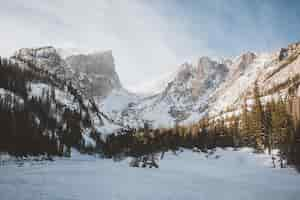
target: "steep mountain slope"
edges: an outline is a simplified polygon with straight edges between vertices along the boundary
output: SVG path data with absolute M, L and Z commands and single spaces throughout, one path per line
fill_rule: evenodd
M 219 88 L 213 97 L 216 101 L 210 105 L 209 109 L 211 115 L 215 115 L 229 108 L 229 110 L 240 108 L 246 97 L 251 105 L 252 94 L 254 83 L 256 80 L 262 94 L 261 98 L 264 103 L 271 100 L 273 98 L 284 97 L 288 95 L 299 95 L 296 90 L 299 90 L 300 72 L 300 60 L 299 55 L 300 51 L 300 47 L 299 43 L 297 43 L 288 46 L 288 47 L 272 54 L 262 54 L 257 56 L 242 74 L 235 79 L 230 79 Z M 284 58 L 282 54 L 284 50 Z
M 98 112 L 102 122 L 97 126 L 100 131 L 108 133 L 122 127 L 143 127 L 146 122 L 155 127 L 172 127 L 177 123 L 188 124 L 196 122 L 204 116 L 214 116 L 227 110 L 238 110 L 243 103 L 245 98 L 250 98 L 254 82 L 258 83 L 265 100 L 269 99 L 273 96 L 286 95 L 293 92 L 297 94 L 300 80 L 299 76 L 300 70 L 299 63 L 300 43 L 295 43 L 274 53 L 266 54 L 259 54 L 247 52 L 233 59 L 213 60 L 207 57 L 201 57 L 196 64 L 183 63 L 175 72 L 171 72 L 156 84 L 156 91 L 151 91 L 152 95 L 140 96 L 132 93 L 123 88 L 115 69 L 114 60 L 111 51 L 85 54 L 81 53 L 67 53 L 64 59 L 53 46 L 33 49 L 21 49 L 12 56 L 11 60 L 19 64 L 20 68 L 30 69 L 31 64 L 51 79 L 58 79 L 65 85 L 71 84 L 75 88 L 85 101 L 91 100 L 93 106 Z M 56 87 L 60 87 L 55 81 L 51 82 Z
M 145 122 L 149 123 L 154 127 L 172 127 L 177 123 L 188 124 L 196 122 L 204 116 L 215 116 L 227 110 L 233 110 L 238 109 L 243 103 L 245 98 L 251 98 L 251 94 L 255 80 L 257 81 L 264 97 L 262 99 L 267 100 L 280 94 L 286 96 L 291 89 L 297 90 L 299 86 L 300 60 L 299 56 L 300 50 L 300 43 L 290 45 L 276 52 L 268 54 L 259 54 L 247 52 L 234 59 L 227 59 L 219 61 L 214 61 L 207 57 L 201 57 L 197 64 L 192 64 L 186 63 L 180 66 L 176 72 L 170 73 L 166 80 L 161 80 L 156 84 L 166 88 L 158 88 L 158 92 L 150 92 L 154 95 L 144 98 L 140 98 L 130 101 L 126 101 L 127 107 L 123 105 L 121 109 L 115 109 L 112 116 L 120 123 L 135 127 L 143 127 Z M 111 101 L 118 101 L 118 97 L 113 95 L 107 98 Z M 128 93 L 122 93 L 121 98 L 130 99 Z M 105 100 L 100 105 L 100 107 L 109 107 Z M 110 115 L 113 113 L 107 109 Z
M 66 62 L 75 70 L 75 76 L 78 74 L 81 80 L 86 82 L 83 87 L 90 86 L 86 89 L 88 96 L 105 96 L 110 93 L 114 89 L 121 89 L 121 84 L 119 78 L 115 70 L 114 61 L 111 51 L 96 53 L 85 54 L 73 55 L 66 58 Z M 85 76 L 88 77 L 85 81 Z
M 109 134 L 122 128 L 122 124 L 114 124 L 112 119 L 99 110 L 94 101 L 94 96 L 102 98 L 114 90 L 121 89 L 121 84 L 118 76 L 115 70 L 114 59 L 111 51 L 99 52 L 92 52 L 88 54 L 79 53 L 69 52 L 67 57 L 62 56 L 62 49 L 58 50 L 54 47 L 48 46 L 49 47 L 33 48 L 26 48 L 18 50 L 11 58 L 14 62 L 19 63 L 19 66 L 23 66 L 25 68 L 31 65 L 36 66 L 38 70 L 50 77 L 54 77 L 67 86 L 71 84 L 79 93 L 84 101 L 89 103 L 91 107 L 99 113 L 94 123 L 98 131 L 103 134 Z
M 27 48 L 21 49 L 16 52 L 12 58 L 18 60 L 25 62 L 31 62 L 39 68 L 44 69 L 60 78 L 64 80 L 70 81 L 84 94 L 89 97 L 96 96 L 104 96 L 111 92 L 111 90 L 117 88 L 121 88 L 121 84 L 118 76 L 115 70 L 114 60 L 111 51 L 95 53 L 85 54 L 79 54 L 71 55 L 63 59 L 62 57 L 56 49 L 50 46 L 51 47 L 33 48 L 31 49 Z
M 247 52 L 234 60 L 230 66 L 229 64 L 230 73 L 226 81 L 222 84 L 220 86 L 211 96 L 210 113 L 212 114 L 216 114 L 220 112 L 225 110 L 227 107 L 232 106 L 237 102 L 239 97 L 244 95 L 250 88 L 258 77 L 259 73 L 260 74 L 269 67 L 273 60 L 272 55 L 264 54 L 257 55 L 251 52 Z
M 12 138 L 26 135 L 24 142 L 34 140 L 42 144 L 41 140 L 49 141 L 52 153 L 65 151 L 65 148 L 59 144 L 81 148 L 87 147 L 92 148 L 96 147 L 97 143 L 101 136 L 117 131 L 124 127 L 114 123 L 111 119 L 98 109 L 93 99 L 89 94 L 89 85 L 97 82 L 86 73 L 79 76 L 73 66 L 71 66 L 58 54 L 56 49 L 52 47 L 42 47 L 31 49 L 20 49 L 9 59 L 0 59 L 0 69 L 1 73 L 0 90 L 1 91 L 0 100 L 1 116 L 6 113 L 10 116 L 7 124 L 2 124 L 2 128 L 8 134 L 6 138 L 8 141 Z M 27 128 L 22 122 L 22 115 L 29 115 L 25 118 L 28 126 L 33 125 Z M 108 65 L 107 69 L 113 66 L 112 59 L 104 60 Z M 112 58 L 111 54 L 107 55 L 96 55 L 96 60 L 99 57 L 107 58 Z M 12 127 L 23 127 L 25 130 L 13 129 L 10 128 L 12 122 L 16 124 Z M 94 74 L 101 76 L 102 71 L 94 71 Z M 31 149 L 23 147 L 24 154 Z M 99 89 L 102 95 L 110 91 L 107 90 L 103 91 Z M 120 88 L 120 83 L 117 82 L 116 88 Z M 57 150 L 55 146 L 61 146 Z M 99 65 L 99 68 L 106 68 Z M 44 147 L 37 147 L 45 150 Z M 23 145 L 15 145 L 18 147 Z M 90 82 L 83 82 L 86 80 Z M 93 66 L 97 69 L 97 66 Z
M 207 57 L 201 57 L 196 66 L 186 63 L 180 66 L 180 67 L 173 77 L 168 83 L 166 87 L 158 94 L 141 99 L 131 103 L 127 107 L 117 114 L 114 115 L 121 123 L 136 126 L 142 126 L 146 122 L 152 124 L 153 127 L 169 127 L 175 125 L 176 121 L 181 121 L 189 118 L 195 113 L 202 115 L 205 113 L 209 93 L 215 90 L 225 79 L 229 71 L 226 65 L 212 60 Z

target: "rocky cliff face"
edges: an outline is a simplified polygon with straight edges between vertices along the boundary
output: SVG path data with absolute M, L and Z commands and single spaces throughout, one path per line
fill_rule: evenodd
M 133 124 L 143 126 L 144 122 L 151 123 L 155 127 L 167 127 L 172 126 L 179 122 L 187 120 L 187 119 L 197 117 L 206 113 L 207 105 L 209 94 L 216 90 L 219 85 L 224 82 L 229 72 L 228 67 L 223 63 L 215 61 L 207 57 L 201 57 L 195 65 L 193 64 L 185 63 L 181 65 L 175 74 L 172 79 L 170 79 L 165 89 L 156 95 L 141 99 L 131 104 L 116 115 L 115 113 L 108 113 L 113 116 L 122 123 L 129 125 Z
M 55 48 L 48 46 L 50 47 L 32 48 L 26 48 L 16 51 L 9 61 L 18 63 L 18 66 L 28 70 L 36 72 L 47 78 L 44 82 L 39 80 L 31 84 L 31 88 L 34 94 L 38 95 L 48 88 L 55 87 L 59 88 L 59 92 L 55 95 L 59 100 L 61 104 L 71 108 L 78 108 L 79 111 L 84 110 L 78 106 L 74 106 L 73 99 L 77 100 L 82 106 L 87 108 L 93 121 L 92 125 L 102 134 L 109 134 L 124 127 L 122 125 L 114 123 L 112 119 L 108 117 L 100 110 L 96 106 L 91 96 L 104 96 L 110 93 L 114 89 L 118 89 L 122 87 L 114 68 L 113 58 L 111 52 L 83 55 L 72 56 L 67 60 L 61 57 L 61 56 Z
M 22 61 L 26 63 L 32 63 L 39 68 L 53 74 L 55 74 L 58 76 L 65 76 L 67 73 L 67 65 L 65 61 L 60 57 L 55 48 L 48 46 L 49 47 L 33 48 L 25 48 L 17 50 L 12 57 L 12 58 L 17 60 L 15 61 Z M 71 78 L 71 74 L 69 74 L 69 78 Z
M 49 72 L 66 81 L 71 81 L 73 85 L 77 88 L 84 94 L 88 97 L 95 96 L 105 96 L 109 94 L 113 89 L 117 89 L 121 88 L 121 84 L 118 76 L 115 70 L 114 60 L 111 51 L 101 53 L 97 53 L 84 55 L 82 54 L 70 56 L 65 59 L 62 58 L 58 52 L 54 47 L 48 46 L 50 47 L 32 48 L 26 48 L 16 51 L 12 58 L 16 59 L 18 61 L 31 62 L 40 68 Z
M 207 57 L 201 57 L 199 60 L 198 64 L 196 67 L 196 77 L 194 83 L 193 81 L 194 96 L 197 97 L 202 96 L 200 95 L 206 92 L 204 91 L 211 89 L 216 88 L 219 84 L 225 80 L 228 74 L 229 70 L 227 65 L 223 63 L 221 63 L 214 61 Z
M 83 78 L 85 77 L 89 78 L 84 82 L 88 82 L 84 85 L 90 84 L 88 88 L 87 92 L 89 96 L 105 96 L 110 93 L 114 89 L 121 89 L 121 84 L 119 78 L 115 70 L 114 60 L 111 51 L 101 53 L 87 54 L 86 55 L 82 54 L 70 56 L 66 58 L 66 62 L 74 69 L 76 74 Z
M 237 109 L 243 104 L 245 98 L 251 98 L 254 82 L 257 81 L 261 90 L 264 100 L 272 98 L 278 94 L 285 95 L 294 90 L 297 95 L 299 92 L 300 78 L 300 43 L 289 45 L 289 46 L 283 50 L 271 53 L 258 54 L 250 52 L 247 52 L 233 59 L 227 59 L 220 61 L 215 61 L 207 57 L 201 57 L 196 64 L 192 64 L 186 63 L 180 66 L 176 72 L 168 81 L 165 88 L 155 95 L 129 103 L 127 107 L 123 107 L 119 112 L 115 110 L 113 114 L 114 118 L 124 124 L 135 126 L 143 126 L 144 121 L 150 123 L 155 127 L 171 127 L 178 123 L 187 124 L 196 122 L 204 116 L 216 116 L 225 111 Z
M 239 76 L 243 74 L 249 65 L 251 65 L 257 57 L 257 55 L 255 53 L 251 52 L 246 52 L 233 61 L 228 65 L 230 69 L 232 75 L 235 76 Z
M 90 54 L 78 54 L 69 56 L 63 59 L 53 47 L 49 47 L 33 49 L 21 49 L 15 53 L 14 58 L 19 61 L 24 60 L 33 62 L 40 68 L 46 69 L 49 73 L 53 73 L 65 80 L 70 80 L 86 97 L 95 96 L 99 96 L 98 103 L 100 110 L 104 110 L 108 118 L 112 119 L 119 124 L 134 127 L 138 127 L 143 126 L 145 122 L 151 123 L 153 127 L 170 127 L 179 122 L 184 124 L 196 122 L 206 115 L 212 116 L 217 115 L 228 108 L 236 109 L 242 104 L 245 97 L 250 97 L 254 82 L 257 81 L 259 85 L 264 98 L 271 98 L 275 94 L 279 94 L 286 95 L 292 91 L 299 94 L 300 76 L 300 43 L 295 43 L 274 53 L 266 54 L 259 54 L 247 52 L 234 59 L 228 59 L 217 61 L 207 57 L 201 57 L 196 64 L 184 63 L 167 79 L 165 86 L 153 95 L 142 98 L 129 93 L 122 88 L 119 78 L 115 70 L 114 60 L 111 52 L 96 53 Z

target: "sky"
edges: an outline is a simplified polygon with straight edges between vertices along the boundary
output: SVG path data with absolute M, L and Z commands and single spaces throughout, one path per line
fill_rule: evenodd
M 51 45 L 58 48 L 73 48 L 95 50 L 112 50 L 118 74 L 124 87 L 132 89 L 152 80 L 158 79 L 165 74 L 175 70 L 181 63 L 194 61 L 201 56 L 209 56 L 219 58 L 237 56 L 243 52 L 248 51 L 263 52 L 276 50 L 289 44 L 300 40 L 300 1 L 283 0 L 234 0 L 230 1 L 218 0 L 185 0 L 87 0 L 83 1 L 75 0 L 0 0 L 0 55 L 9 57 L 17 48 Z

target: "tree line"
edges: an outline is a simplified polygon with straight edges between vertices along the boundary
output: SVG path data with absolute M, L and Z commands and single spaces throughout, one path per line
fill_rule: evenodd
M 103 140 L 96 129 L 92 129 L 90 135 L 96 142 L 96 148 L 89 150 L 95 152 L 101 152 L 102 156 L 118 159 L 128 156 L 138 158 L 170 150 L 175 152 L 180 148 L 197 148 L 204 152 L 215 147 L 231 147 L 238 148 L 246 146 L 254 148 L 258 153 L 267 150 L 270 154 L 273 149 L 278 149 L 281 160 L 281 166 L 284 167 L 284 161 L 300 168 L 300 101 L 295 92 L 299 86 L 299 76 L 290 80 L 295 87 L 290 87 L 287 96 L 274 99 L 265 103 L 261 100 L 263 95 L 256 82 L 250 99 L 253 103 L 249 106 L 249 100 L 245 99 L 244 103 L 238 113 L 225 116 L 221 114 L 212 118 L 207 117 L 190 126 L 183 126 L 177 125 L 173 128 L 165 129 L 152 129 L 147 126 L 142 129 L 132 129 L 126 128 L 108 136 Z M 84 128 L 92 128 L 92 123 L 88 109 L 83 102 L 83 98 L 77 90 L 73 87 L 71 82 L 68 83 L 38 68 L 32 63 L 27 63 L 30 69 L 22 68 L 15 63 L 5 59 L 0 59 L 0 88 L 4 88 L 11 93 L 1 95 L 0 102 L 0 151 L 5 151 L 17 155 L 37 155 L 41 154 L 54 155 L 69 155 L 71 146 L 80 150 L 84 149 L 82 134 Z M 62 107 L 55 99 L 54 87 L 65 88 L 72 94 L 80 105 L 80 110 L 75 111 Z M 31 89 L 29 83 L 37 81 L 49 84 L 53 88 L 49 91 L 45 91 L 42 97 L 34 97 L 28 98 L 28 93 Z M 62 120 L 56 120 L 58 115 Z M 18 101 L 23 98 L 23 102 Z M 231 113 L 236 112 L 231 109 Z
M 213 118 L 204 118 L 197 123 L 191 126 L 178 126 L 168 129 L 158 129 L 152 130 L 148 128 L 127 131 L 126 133 L 122 132 L 110 135 L 103 144 L 103 152 L 105 156 L 120 159 L 127 156 L 139 158 L 146 155 L 152 155 L 170 150 L 175 151 L 182 147 L 191 149 L 196 148 L 204 152 L 217 147 L 232 147 L 236 148 L 245 147 L 253 147 L 258 154 L 266 150 L 271 154 L 273 149 L 279 149 L 280 165 L 282 168 L 287 164 L 293 165 L 300 169 L 300 120 L 292 114 L 293 109 L 300 109 L 300 99 L 290 93 L 284 98 L 279 95 L 279 99 L 274 99 L 264 104 L 261 99 L 261 93 L 257 83 L 255 83 L 251 99 L 251 105 L 248 105 L 250 100 L 245 99 L 244 103 L 235 115 L 233 110 L 231 114 L 226 116 L 220 115 Z M 296 103 L 298 107 L 292 106 L 293 101 L 299 99 Z

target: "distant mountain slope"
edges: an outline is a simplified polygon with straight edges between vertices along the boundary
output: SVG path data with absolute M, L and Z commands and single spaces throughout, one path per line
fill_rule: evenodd
M 180 66 L 178 70 L 170 75 L 166 76 L 166 80 L 161 80 L 156 84 L 150 84 L 165 87 L 163 88 L 156 87 L 157 91 L 153 90 L 154 87 L 150 88 L 153 95 L 130 102 L 127 101 L 128 106 L 120 109 L 115 109 L 114 114 L 115 120 L 133 127 L 139 126 L 142 127 L 145 122 L 152 124 L 153 127 L 171 127 L 178 123 L 182 123 L 187 124 L 196 122 L 204 116 L 213 116 L 230 109 L 237 109 L 243 102 L 245 97 L 250 97 L 254 82 L 257 81 L 262 92 L 270 98 L 279 94 L 287 95 L 289 88 L 299 89 L 297 83 L 300 70 L 300 60 L 299 56 L 300 50 L 300 43 L 295 43 L 274 53 L 266 54 L 259 54 L 247 52 L 234 59 L 227 59 L 220 61 L 215 61 L 207 57 L 201 57 L 197 64 L 192 64 L 186 63 Z M 109 100 L 116 102 L 119 97 L 110 95 Z M 121 99 L 128 98 L 128 94 L 123 93 Z M 105 108 L 105 99 L 102 104 Z M 148 88 L 146 83 L 145 92 Z M 142 93 L 142 88 L 138 89 Z
M 90 87 L 88 90 L 88 96 L 104 96 L 110 93 L 114 89 L 121 89 L 121 84 L 119 78 L 115 70 L 114 59 L 111 51 L 107 51 L 107 52 L 84 54 L 73 55 L 66 58 L 66 62 L 74 69 L 76 74 L 77 74 L 81 77 L 88 77 L 88 81 L 90 82 Z
M 63 57 L 59 54 L 63 51 L 50 47 L 18 50 L 11 58 L 12 61 L 18 63 L 20 68 L 28 69 L 33 66 L 46 77 L 54 80 L 54 76 L 64 85 L 72 84 L 85 101 L 91 100 L 93 109 L 97 110 L 102 121 L 97 127 L 102 132 L 109 133 L 123 127 L 142 128 L 146 122 L 155 127 L 172 127 L 177 123 L 188 124 L 196 122 L 204 116 L 215 116 L 227 110 L 239 109 L 245 98 L 250 98 L 254 82 L 257 81 L 265 99 L 269 99 L 279 94 L 287 95 L 294 91 L 299 95 L 300 51 L 300 44 L 296 43 L 272 53 L 261 54 L 246 52 L 233 59 L 214 60 L 208 57 L 200 57 L 196 64 L 186 63 L 179 66 L 175 71 L 170 73 L 152 85 L 150 95 L 145 85 L 143 95 L 133 94 L 122 87 L 118 75 L 115 70 L 114 59 L 111 51 L 96 53 L 69 52 Z M 62 87 L 53 80 L 52 85 L 56 87 Z
M 31 49 L 27 48 L 21 49 L 16 52 L 13 57 L 26 62 L 33 62 L 38 68 L 45 69 L 51 73 L 63 79 L 67 80 L 71 80 L 76 87 L 81 90 L 81 92 L 90 97 L 95 96 L 104 96 L 108 94 L 111 90 L 117 88 L 121 88 L 121 84 L 118 76 L 115 70 L 114 59 L 111 51 L 101 52 L 100 53 L 80 54 L 75 53 L 75 55 L 68 54 L 69 56 L 64 59 L 58 52 L 61 52 L 50 46 L 51 47 L 33 48 Z

